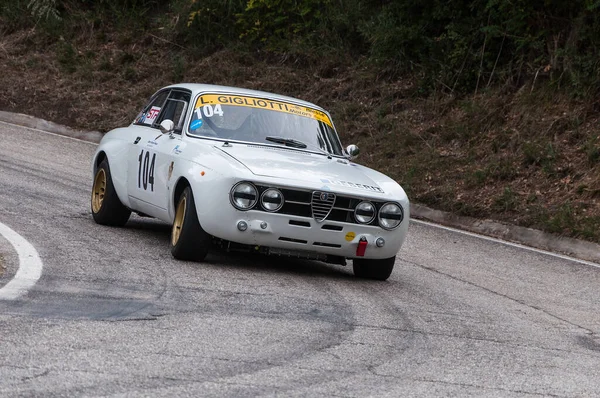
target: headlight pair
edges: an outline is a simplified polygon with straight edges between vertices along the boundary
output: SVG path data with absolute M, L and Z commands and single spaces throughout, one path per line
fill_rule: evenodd
M 257 188 L 252 184 L 248 182 L 238 182 L 232 189 L 230 193 L 230 200 L 233 206 L 239 210 L 245 211 L 253 208 L 258 203 L 259 195 Z M 261 204 L 264 210 L 271 212 L 277 211 L 283 206 L 284 200 L 283 195 L 280 190 L 273 188 L 268 188 L 260 196 Z
M 370 202 L 366 201 L 362 201 L 356 206 L 354 214 L 357 222 L 361 224 L 370 224 L 377 214 L 379 225 L 386 230 L 391 230 L 396 228 L 403 221 L 403 211 L 402 207 L 395 203 L 390 202 L 383 205 L 380 209 L 378 214 L 374 205 Z
M 270 212 L 274 212 L 280 210 L 284 203 L 284 198 L 282 193 L 279 189 L 273 188 L 266 188 L 261 195 L 255 185 L 249 182 L 242 181 L 234 185 L 230 192 L 230 200 L 232 204 L 236 209 L 244 211 L 253 209 L 259 201 L 263 210 Z M 388 230 L 392 230 L 398 227 L 403 220 L 404 215 L 402 207 L 398 204 L 393 202 L 389 202 L 382 205 L 378 212 L 375 205 L 368 201 L 362 201 L 355 207 L 354 214 L 355 220 L 360 224 L 370 224 L 377 217 L 379 226 L 384 229 Z

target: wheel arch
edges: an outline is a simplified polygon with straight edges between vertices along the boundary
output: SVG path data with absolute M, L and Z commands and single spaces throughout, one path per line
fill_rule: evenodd
M 177 205 L 182 194 L 186 187 L 191 186 L 189 182 L 185 177 L 181 177 L 177 182 L 173 191 L 173 197 L 172 208 L 170 209 L 173 213 L 173 215 L 175 214 Z
M 121 203 L 127 207 L 131 208 L 127 192 L 126 179 L 127 181 L 127 166 L 126 159 L 122 153 L 117 153 L 117 157 L 111 147 L 105 145 L 101 148 L 99 148 L 92 161 L 90 166 L 93 179 L 102 162 L 106 161 L 110 172 L 113 185 Z
M 108 158 L 107 157 L 106 153 L 102 150 L 101 152 L 100 150 L 96 156 L 94 163 L 94 172 L 104 160 Z

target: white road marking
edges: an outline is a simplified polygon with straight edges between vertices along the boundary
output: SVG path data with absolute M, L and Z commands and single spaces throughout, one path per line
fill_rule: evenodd
M 491 237 L 454 228 L 421 220 L 411 218 L 410 222 L 429 226 L 477 238 L 505 245 L 546 255 L 594 267 L 600 268 L 600 264 L 584 260 L 579 259 L 565 255 L 556 253 L 527 246 Z
M 13 279 L 8 282 L 4 287 L 0 288 L 0 300 L 13 300 L 18 298 L 27 293 L 27 291 L 33 287 L 41 276 L 42 272 L 43 264 L 35 248 L 25 239 L 20 235 L 4 224 L 0 223 L 0 235 L 4 236 L 15 249 L 19 258 L 19 268 Z

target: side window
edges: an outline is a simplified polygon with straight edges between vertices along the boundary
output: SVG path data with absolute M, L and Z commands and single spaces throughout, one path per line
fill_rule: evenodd
M 164 105 L 170 90 L 163 90 L 153 96 L 148 104 L 144 108 L 135 120 L 134 124 L 153 126 L 157 120 L 157 118 Z
M 175 133 L 180 134 L 182 130 L 189 103 L 191 98 L 191 93 L 177 90 L 172 90 L 168 97 L 164 106 L 156 122 L 158 125 L 164 120 L 169 119 L 173 121 L 175 125 Z

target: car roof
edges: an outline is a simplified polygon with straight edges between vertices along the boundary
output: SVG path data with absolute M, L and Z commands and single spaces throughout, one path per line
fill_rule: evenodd
M 236 94 L 260 97 L 276 100 L 279 100 L 313 108 L 327 112 L 322 108 L 312 103 L 292 97 L 261 91 L 235 87 L 208 84 L 190 83 L 179 83 L 181 84 L 176 84 L 165 87 L 166 88 L 179 88 L 191 90 L 194 96 L 201 92 L 225 93 L 230 94 Z

